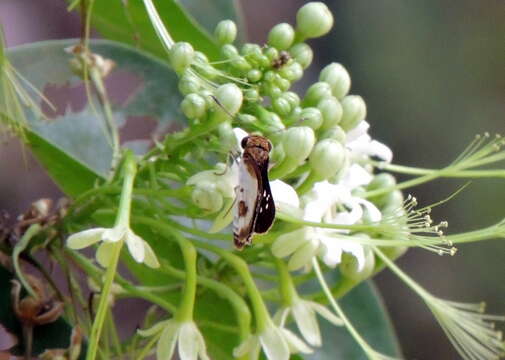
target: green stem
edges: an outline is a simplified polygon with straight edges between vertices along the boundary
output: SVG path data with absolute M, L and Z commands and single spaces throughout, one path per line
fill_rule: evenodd
M 383 162 L 370 161 L 372 162 L 370 163 L 379 169 L 384 170 L 405 174 L 412 175 L 427 175 L 439 171 L 438 169 L 432 169 L 411 167 L 393 164 L 390 164 Z M 476 178 L 499 177 L 505 177 L 505 171 L 502 169 L 490 169 L 488 170 L 463 170 L 456 172 L 443 174 L 443 177 L 460 178 Z
M 279 291 L 282 297 L 283 303 L 286 306 L 291 306 L 298 297 L 298 295 L 292 278 L 285 263 L 281 259 L 275 258 L 275 263 L 278 271 L 279 285 Z
M 38 299 L 38 295 L 33 289 L 25 278 L 21 270 L 19 262 L 19 255 L 25 250 L 32 238 L 40 232 L 43 228 L 38 224 L 32 224 L 26 231 L 19 241 L 15 246 L 13 250 L 12 257 L 13 265 L 17 276 L 25 289 L 34 299 Z
M 263 331 L 267 326 L 271 325 L 271 321 L 270 316 L 259 291 L 252 277 L 247 264 L 244 260 L 226 250 L 205 242 L 194 239 L 191 241 L 197 246 L 203 249 L 213 252 L 221 257 L 232 266 L 242 279 L 246 288 L 254 310 L 257 328 L 257 332 Z M 174 233 L 174 229 L 170 226 L 159 222 L 148 217 L 136 216 L 135 220 L 141 223 L 156 229 L 165 236 L 169 236 Z
M 243 299 L 227 286 L 215 280 L 200 275 L 196 278 L 198 283 L 216 292 L 220 296 L 228 300 L 232 306 L 233 306 L 239 327 L 240 333 L 240 339 L 241 341 L 245 340 L 250 333 L 251 314 L 247 305 Z M 186 273 L 167 264 L 163 264 L 161 271 L 166 272 L 170 275 L 182 279 L 186 279 Z
M 322 180 L 316 176 L 313 171 L 309 171 L 311 172 L 309 174 L 296 190 L 299 195 L 302 195 L 312 189 L 314 183 Z
M 273 180 L 282 178 L 286 176 L 296 169 L 298 167 L 294 165 L 294 159 L 290 159 L 287 155 L 282 161 L 281 163 L 272 168 L 269 174 L 270 179 Z

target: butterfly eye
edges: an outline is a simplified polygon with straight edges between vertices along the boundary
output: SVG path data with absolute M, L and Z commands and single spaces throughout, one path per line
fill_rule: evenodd
M 249 139 L 249 136 L 247 136 L 243 138 L 241 142 L 241 146 L 244 150 L 246 148 L 248 139 Z

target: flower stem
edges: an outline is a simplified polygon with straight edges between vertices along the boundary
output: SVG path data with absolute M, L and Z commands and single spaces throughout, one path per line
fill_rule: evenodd
M 96 316 L 93 322 L 89 341 L 89 345 L 86 360 L 93 360 L 96 358 L 100 337 L 109 305 L 108 304 L 109 296 L 116 273 L 116 269 L 118 264 L 122 246 L 124 242 L 123 238 L 112 246 L 112 253 L 109 265 L 106 270 L 105 279 Z M 124 174 L 124 178 L 123 187 L 120 199 L 118 214 L 116 220 L 116 225 L 123 225 L 129 228 L 129 222 L 133 185 L 136 172 L 136 165 L 134 155 L 130 152 L 125 153 L 125 161 L 123 166 Z
M 32 224 L 26 231 L 19 241 L 15 246 L 12 254 L 12 258 L 13 264 L 16 274 L 23 286 L 30 296 L 37 300 L 39 296 L 33 289 L 25 278 L 21 270 L 19 263 L 19 255 L 25 250 L 28 245 L 30 241 L 35 235 L 39 233 L 42 228 L 39 224 Z
M 292 305 L 293 301 L 297 299 L 298 295 L 292 278 L 285 263 L 281 259 L 275 258 L 275 263 L 278 271 L 279 283 L 279 291 L 281 294 L 283 303 L 286 307 Z

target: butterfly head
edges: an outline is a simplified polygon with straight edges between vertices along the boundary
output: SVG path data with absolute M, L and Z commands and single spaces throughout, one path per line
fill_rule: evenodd
M 256 147 L 264 150 L 268 152 L 270 152 L 272 148 L 272 145 L 268 139 L 262 136 L 256 135 L 251 135 L 243 138 L 241 142 L 241 145 L 243 149 Z

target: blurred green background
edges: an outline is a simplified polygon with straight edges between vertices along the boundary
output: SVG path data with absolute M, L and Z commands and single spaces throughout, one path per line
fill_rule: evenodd
M 314 47 L 315 59 L 304 79 L 297 87 L 301 90 L 317 79 L 319 69 L 329 62 L 341 62 L 350 72 L 353 82 L 351 93 L 362 95 L 367 103 L 372 136 L 390 146 L 395 154 L 395 163 L 423 167 L 441 167 L 453 160 L 477 134 L 485 132 L 505 134 L 505 5 L 504 1 L 443 0 L 407 1 L 377 0 L 326 1 L 334 14 L 335 26 L 330 34 L 309 43 Z M 487 301 L 489 312 L 505 314 L 505 241 L 499 240 L 461 246 L 455 257 L 441 257 L 419 250 L 410 251 L 398 263 L 424 286 L 438 296 L 459 301 L 472 302 Z M 416 296 L 391 274 L 385 271 L 376 278 L 396 328 L 406 359 L 459 359 L 432 316 Z M 79 32 L 78 16 L 66 14 L 64 0 L 0 0 L 0 20 L 5 30 L 8 46 L 49 39 L 76 37 Z M 59 193 L 28 153 L 13 140 L 0 146 L 0 207 L 16 214 L 26 209 L 33 200 L 42 197 L 57 197 Z M 505 217 L 505 179 L 475 181 L 462 193 L 448 203 L 433 210 L 433 219 L 449 221 L 448 233 L 457 233 L 492 224 Z M 242 8 L 248 40 L 264 44 L 269 29 L 278 22 L 294 22 L 296 11 L 304 1 L 238 1 Z M 464 184 L 464 180 L 444 180 L 409 190 L 419 199 L 421 205 L 431 204 L 446 197 Z

